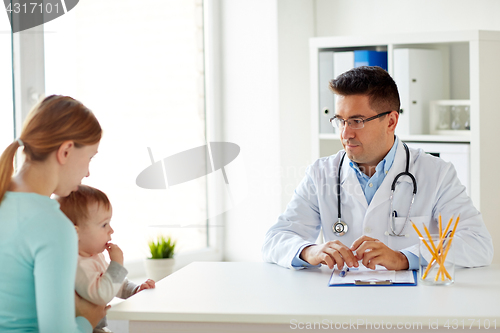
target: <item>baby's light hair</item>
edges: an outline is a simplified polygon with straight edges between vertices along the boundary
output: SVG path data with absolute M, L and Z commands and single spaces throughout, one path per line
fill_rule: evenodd
M 110 202 L 106 194 L 99 190 L 90 186 L 84 185 L 79 185 L 78 190 L 73 192 L 68 197 L 58 197 L 57 200 L 60 204 L 60 209 L 73 223 L 76 227 L 89 218 L 89 206 L 92 204 L 103 205 L 103 207 L 109 210 L 111 206 Z

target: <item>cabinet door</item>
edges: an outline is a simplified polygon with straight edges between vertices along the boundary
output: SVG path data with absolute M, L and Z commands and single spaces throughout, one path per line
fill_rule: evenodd
M 334 95 L 328 88 L 329 81 L 334 78 L 333 67 L 333 51 L 327 51 L 325 52 L 320 52 L 319 55 L 318 81 L 319 87 L 319 125 L 320 133 L 334 133 L 333 128 L 329 122 L 329 118 L 333 117 L 334 113 Z
M 394 77 L 400 94 L 401 104 L 401 111 L 398 124 L 396 131 L 397 135 L 412 135 L 429 134 L 429 117 L 430 101 L 445 98 L 443 85 L 444 79 L 443 60 L 441 52 L 438 50 L 404 48 L 404 49 L 394 49 Z

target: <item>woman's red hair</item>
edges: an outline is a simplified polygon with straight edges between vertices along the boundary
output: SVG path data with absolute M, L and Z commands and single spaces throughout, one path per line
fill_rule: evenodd
M 24 151 L 27 162 L 34 161 L 44 161 L 50 154 L 58 149 L 64 141 L 73 141 L 77 148 L 98 143 L 102 135 L 102 130 L 100 125 L 93 113 L 80 102 L 68 96 L 63 96 L 53 95 L 47 97 L 32 109 L 25 120 L 21 134 L 19 138 L 24 144 Z M 0 157 L 0 204 L 10 184 L 14 169 L 13 164 L 14 157 L 18 148 L 21 147 L 17 139 L 7 147 Z

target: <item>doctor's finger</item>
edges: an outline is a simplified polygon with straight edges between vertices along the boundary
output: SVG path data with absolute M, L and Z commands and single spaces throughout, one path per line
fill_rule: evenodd
M 381 264 L 383 261 L 382 252 L 384 251 L 378 250 L 374 250 L 366 253 L 362 261 L 363 265 L 371 269 L 375 269 L 377 265 Z
M 338 250 L 333 248 L 328 247 L 324 249 L 324 253 L 328 255 L 332 260 L 333 261 L 333 265 L 337 264 L 337 267 L 343 267 L 344 263 L 342 256 Z M 333 268 L 333 267 L 334 266 L 330 267 Z
M 375 258 L 382 256 L 384 251 L 383 251 L 380 249 L 371 249 L 368 251 L 364 252 L 363 258 L 363 262 L 366 260 L 368 262 L 372 261 Z
M 351 250 L 345 247 L 341 247 L 343 248 L 338 249 L 338 251 L 342 257 L 344 263 L 345 262 L 349 267 L 353 267 L 353 266 L 357 267 L 358 265 L 358 261 L 357 259 Z
M 377 241 L 377 239 L 364 235 L 354 241 L 350 248 L 351 251 L 355 251 L 357 252 L 360 245 L 367 241 Z
M 363 260 L 363 265 L 371 269 L 375 269 L 377 265 L 380 265 L 385 267 L 384 262 L 385 260 L 381 252 L 383 251 L 369 251 L 371 252 L 375 252 L 373 256 L 366 256 Z
M 365 241 L 360 245 L 356 251 L 356 256 L 359 260 L 363 259 L 366 254 L 372 251 L 379 249 L 383 249 L 385 246 L 383 243 L 377 240 L 369 240 Z
M 335 262 L 334 260 L 330 255 L 326 253 L 322 253 L 321 257 L 321 261 L 322 263 L 327 265 L 330 269 L 334 269 L 333 268 L 335 264 Z

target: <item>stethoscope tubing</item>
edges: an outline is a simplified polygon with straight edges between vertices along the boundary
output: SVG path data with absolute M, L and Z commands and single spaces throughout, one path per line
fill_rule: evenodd
M 387 235 L 392 236 L 403 237 L 407 235 L 402 235 L 402 233 L 405 229 L 409 220 L 411 211 L 417 191 L 417 183 L 415 177 L 409 172 L 410 154 L 408 146 L 403 141 L 403 145 L 405 149 L 406 157 L 406 162 L 405 171 L 398 174 L 394 179 L 391 185 L 390 208 L 391 228 L 392 234 L 386 232 Z M 395 232 L 395 217 L 393 211 L 393 199 L 398 179 L 403 176 L 408 176 L 412 180 L 413 192 L 412 198 L 407 216 L 404 224 L 400 232 L 398 233 Z M 334 233 L 338 236 L 344 235 L 347 231 L 348 227 L 346 223 L 341 221 L 341 174 L 342 166 L 346 153 L 345 150 L 339 164 L 337 181 L 338 221 L 334 224 L 333 229 Z M 337 232 L 336 228 L 339 223 L 346 229 L 341 232 Z

